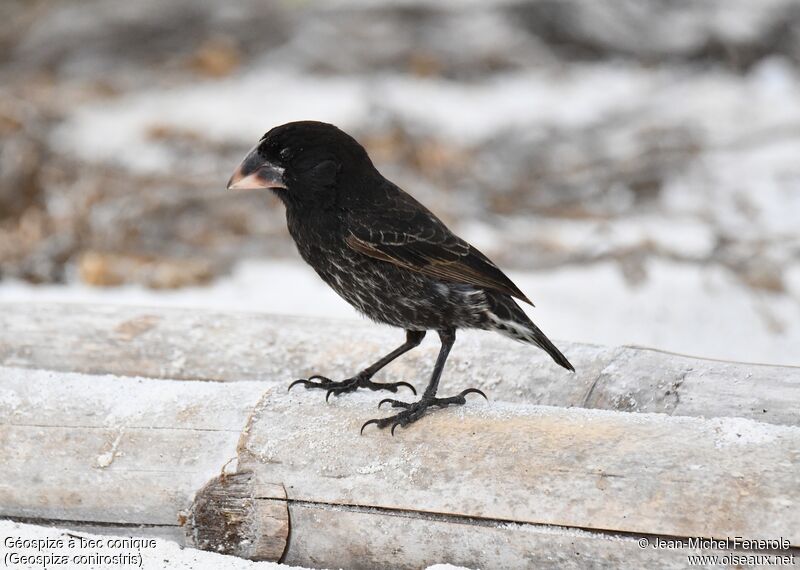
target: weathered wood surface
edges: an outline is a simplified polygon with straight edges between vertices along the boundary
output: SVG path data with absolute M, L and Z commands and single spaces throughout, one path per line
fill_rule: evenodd
M 252 380 L 288 384 L 291 380 L 317 372 L 344 379 L 403 341 L 401 332 L 369 323 L 230 313 L 212 313 L 183 310 L 40 304 L 32 305 L 3 305 L 0 309 L 0 365 L 91 373 L 162 378 L 232 381 Z M 570 407 L 580 407 L 710 417 L 745 417 L 776 424 L 797 425 L 800 421 L 796 403 L 800 400 L 800 368 L 720 362 L 631 347 L 612 348 L 564 342 L 559 343 L 576 367 L 577 374 L 567 374 L 539 350 L 484 332 L 461 333 L 444 372 L 443 391 L 455 392 L 469 386 L 483 388 L 493 400 Z M 379 372 L 378 380 L 406 380 L 423 387 L 439 347 L 434 338 Z
M 325 406 L 322 398 L 276 392 L 256 411 L 257 417 L 239 450 L 239 468 L 253 471 L 265 481 L 281 481 L 292 500 L 456 515 L 488 519 L 638 533 L 682 536 L 774 538 L 781 535 L 800 547 L 800 428 L 767 424 L 736 418 L 709 419 L 481 402 L 429 415 L 424 421 L 391 437 L 386 432 L 368 428 L 361 437 L 358 429 L 366 418 L 382 415 L 370 407 L 377 399 L 359 395 Z
M 295 503 L 289 505 L 293 535 L 291 545 L 284 560 L 286 564 L 309 565 L 324 568 L 346 568 L 352 570 L 374 570 L 378 568 L 425 568 L 434 561 L 443 561 L 468 568 L 571 569 L 587 569 L 653 568 L 677 570 L 687 568 L 687 555 L 702 554 L 724 555 L 726 551 L 686 548 L 680 551 L 641 547 L 638 543 L 642 536 L 602 533 L 548 526 L 476 521 L 457 521 L 425 516 L 417 513 L 363 512 L 327 505 L 313 505 Z
M 190 508 L 180 519 L 185 529 L 186 542 L 192 547 L 236 556 L 252 560 L 280 560 L 286 549 L 289 531 L 289 516 L 285 489 L 279 484 L 258 484 L 252 472 L 245 471 L 230 474 L 223 473 L 210 481 L 197 492 Z
M 662 554 L 654 548 L 639 549 L 634 537 L 600 536 L 594 533 L 545 527 L 535 528 L 509 524 L 498 528 L 470 525 L 465 532 L 455 536 L 450 523 L 375 514 L 366 515 L 344 511 L 331 512 L 301 507 L 293 512 L 292 519 L 299 532 L 299 547 L 287 556 L 282 566 L 272 566 L 190 548 L 181 548 L 156 535 L 157 547 L 140 549 L 144 570 L 162 570 L 166 568 L 230 570 L 301 570 L 293 564 L 303 563 L 303 567 L 344 568 L 351 570 L 375 570 L 379 568 L 424 569 L 431 566 L 431 558 L 421 547 L 432 538 L 452 548 L 448 561 L 467 561 L 482 559 L 490 562 L 482 568 L 533 568 L 574 570 L 588 568 L 653 568 L 675 570 L 687 568 L 686 554 L 725 554 L 719 551 L 703 551 L 687 548 L 678 553 L 673 550 Z M 94 539 L 109 535 L 128 536 L 126 532 L 108 532 L 108 528 L 72 528 L 68 530 L 0 521 L 0 545 L 6 536 L 12 537 L 68 539 L 78 532 L 88 538 Z M 319 532 L 321 525 L 325 530 L 326 549 L 320 558 L 319 547 L 306 548 L 307 538 Z M 700 568 L 731 568 L 735 566 L 721 565 L 696 565 Z M 353 548 L 353 544 L 359 539 L 371 548 Z M 408 545 L 398 545 L 398 540 L 410 540 Z M 109 554 L 119 553 L 118 549 L 106 549 Z M 340 561 L 335 563 L 324 563 L 325 559 Z
M 744 419 L 706 419 L 475 401 L 463 408 L 440 411 L 394 436 L 371 428 L 360 437 L 358 429 L 365 419 L 376 416 L 379 394 L 358 394 L 324 405 L 323 393 L 287 393 L 268 382 L 205 382 L 109 377 L 0 368 L 0 449 L 6 461 L 0 462 L 0 516 L 89 528 L 100 521 L 119 534 L 139 534 L 134 525 L 148 525 L 145 534 L 174 537 L 179 519 L 191 519 L 193 496 L 224 471 L 253 479 L 243 499 L 259 502 L 268 509 L 226 510 L 244 517 L 229 528 L 228 545 L 237 545 L 237 528 L 267 523 L 277 540 L 286 535 L 272 509 L 285 500 L 292 529 L 284 560 L 313 567 L 419 567 L 445 559 L 474 567 L 525 567 L 548 559 L 564 567 L 617 567 L 623 558 L 648 567 L 657 558 L 663 567 L 685 567 L 687 551 L 639 550 L 634 541 L 644 535 L 774 538 L 782 536 L 800 545 L 800 485 L 800 428 L 767 424 Z M 186 533 L 200 537 L 205 527 L 196 521 Z
M 255 559 L 277 559 L 313 567 L 420 567 L 445 560 L 473 567 L 685 567 L 691 550 L 640 549 L 636 540 L 643 537 L 787 537 L 797 555 L 800 544 L 800 435 L 796 412 L 799 369 L 717 362 L 628 347 L 612 349 L 564 343 L 580 373 L 565 375 L 535 350 L 484 334 L 466 335 L 446 373 L 443 394 L 475 384 L 488 390 L 493 401 L 471 400 L 466 407 L 435 412 L 393 438 L 372 426 L 359 436 L 363 421 L 389 413 L 374 408 L 382 393 L 354 394 L 324 402 L 324 393 L 284 389 L 294 377 L 325 369 L 334 376 L 351 372 L 398 342 L 396 333 L 370 325 L 247 315 L 225 315 L 159 310 L 52 306 L 10 307 L 0 315 L 0 362 L 15 366 L 0 367 L 0 516 L 115 534 L 154 535 Z M 433 342 L 389 368 L 385 379 L 425 378 L 437 349 Z
M 225 384 L 198 382 L 182 383 L 166 380 L 95 376 L 47 371 L 0 368 L 0 516 L 24 518 L 67 520 L 128 525 L 178 525 L 177 513 L 188 506 L 197 490 L 220 472 L 224 464 L 234 458 L 242 428 L 266 387 L 252 382 Z

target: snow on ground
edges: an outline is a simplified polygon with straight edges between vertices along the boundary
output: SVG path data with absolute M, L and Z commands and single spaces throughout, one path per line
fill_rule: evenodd
M 610 261 L 543 272 L 510 272 L 510 276 L 537 304 L 527 311 L 551 338 L 610 345 L 633 344 L 704 357 L 738 361 L 793 365 L 800 365 L 800 278 L 792 294 L 765 292 L 757 296 L 727 269 L 653 259 L 643 265 L 649 277 L 637 286 L 629 286 L 616 262 Z M 310 269 L 300 262 L 250 261 L 240 264 L 233 274 L 205 287 L 194 287 L 173 291 L 155 291 L 133 286 L 101 289 L 79 284 L 33 286 L 16 282 L 6 282 L 0 285 L 0 303 L 43 302 L 98 303 L 200 308 L 228 311 L 246 311 L 356 319 L 358 314 L 322 282 Z

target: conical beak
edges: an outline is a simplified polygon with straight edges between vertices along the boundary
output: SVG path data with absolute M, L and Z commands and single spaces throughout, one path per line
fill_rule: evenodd
M 234 172 L 227 184 L 227 188 L 237 190 L 266 189 L 271 189 L 286 188 L 283 178 L 284 169 L 269 162 L 265 162 L 254 148 L 247 156 L 237 168 Z

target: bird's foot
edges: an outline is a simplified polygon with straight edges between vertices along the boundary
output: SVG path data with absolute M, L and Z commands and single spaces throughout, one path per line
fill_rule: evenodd
M 472 393 L 478 394 L 489 400 L 481 390 L 473 388 L 469 388 L 455 396 L 443 398 L 439 398 L 432 396 L 427 397 L 423 395 L 419 401 L 410 403 L 388 398 L 381 401 L 378 406 L 379 408 L 385 403 L 389 403 L 394 408 L 405 408 L 405 410 L 395 415 L 384 418 L 370 420 L 364 423 L 361 429 L 362 434 L 365 427 L 371 424 L 375 424 L 378 428 L 382 429 L 391 426 L 391 434 L 394 435 L 395 429 L 399 426 L 406 426 L 420 419 L 430 407 L 434 406 L 442 408 L 452 405 L 464 405 L 466 401 L 465 395 Z
M 416 395 L 416 389 L 410 384 L 406 382 L 382 383 L 372 382 L 369 377 L 358 375 L 352 378 L 338 382 L 333 381 L 323 376 L 317 375 L 313 375 L 306 379 L 299 379 L 291 383 L 288 390 L 291 390 L 295 385 L 302 384 L 308 389 L 323 389 L 327 390 L 326 397 L 326 402 L 332 394 L 337 396 L 345 393 L 352 392 L 360 388 L 367 388 L 374 391 L 381 390 L 385 390 L 396 393 L 400 387 L 407 387 Z

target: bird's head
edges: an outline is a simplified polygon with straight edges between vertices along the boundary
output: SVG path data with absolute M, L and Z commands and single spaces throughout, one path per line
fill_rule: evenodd
M 314 121 L 304 121 L 285 124 L 271 129 L 245 157 L 228 182 L 228 189 L 271 189 L 288 205 L 319 206 L 324 207 L 334 205 L 340 196 L 338 181 L 345 176 L 350 184 L 357 183 L 361 173 L 368 173 L 375 170 L 366 152 L 356 140 L 333 125 Z

